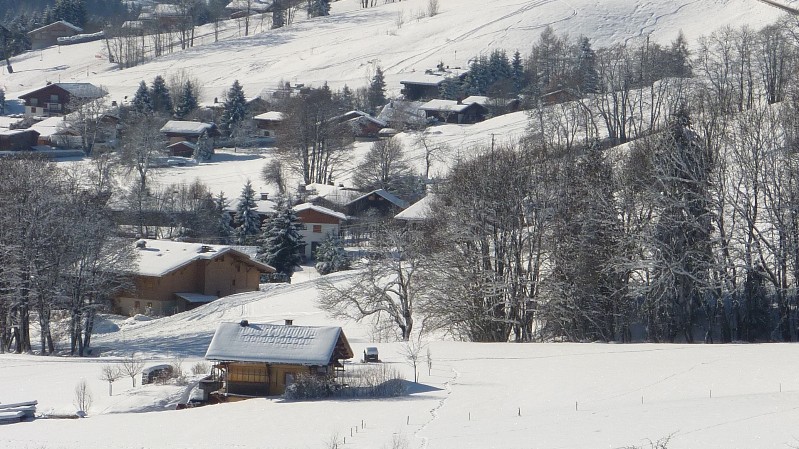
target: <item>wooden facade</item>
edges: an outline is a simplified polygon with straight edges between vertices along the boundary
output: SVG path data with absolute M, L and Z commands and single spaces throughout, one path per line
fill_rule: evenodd
M 19 130 L 9 130 L 0 132 L 0 151 L 30 151 L 38 142 L 39 133 L 37 131 L 25 129 L 21 129 Z
M 118 313 L 132 315 L 139 313 L 158 316 L 174 314 L 191 309 L 220 297 L 242 292 L 258 291 L 261 273 L 270 272 L 269 267 L 254 261 L 245 254 L 231 250 L 219 252 L 208 257 L 199 257 L 161 275 L 137 274 L 134 279 L 135 291 L 122 293 L 114 302 Z
M 265 396 L 280 395 L 301 376 L 317 376 L 327 379 L 334 379 L 337 370 L 343 369 L 343 360 L 352 358 L 354 354 L 341 327 L 321 327 L 263 324 L 254 324 L 242 319 L 241 323 L 220 323 L 210 344 L 205 359 L 215 361 L 214 369 L 224 381 L 222 393 L 232 396 Z
M 69 107 L 103 97 L 105 93 L 102 89 L 89 83 L 51 83 L 43 87 L 19 96 L 25 103 L 25 115 L 32 116 L 55 116 L 64 115 L 72 111 Z
M 65 37 L 74 36 L 84 31 L 80 28 L 66 21 L 58 21 L 33 30 L 26 34 L 30 40 L 32 50 L 37 50 L 56 45 L 58 37 Z

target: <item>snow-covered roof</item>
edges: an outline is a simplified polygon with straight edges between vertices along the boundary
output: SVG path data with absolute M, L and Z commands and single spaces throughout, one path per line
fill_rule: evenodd
M 431 111 L 459 112 L 463 111 L 475 103 L 458 103 L 457 101 L 451 100 L 435 99 L 427 102 L 420 106 L 420 110 Z
M 383 189 L 378 189 L 364 194 L 346 204 L 349 205 L 369 196 L 373 194 L 379 195 L 388 201 L 403 209 L 407 207 L 408 205 L 407 201 L 401 199 L 387 191 Z
M 292 207 L 295 212 L 299 212 L 307 210 L 313 210 L 320 213 L 338 218 L 341 220 L 346 220 L 346 215 L 342 213 L 334 211 L 334 210 L 320 206 L 315 205 L 311 203 L 303 203 Z
M 409 221 L 422 221 L 430 217 L 431 213 L 431 209 L 430 207 L 434 199 L 434 194 L 432 192 L 396 215 L 395 214 L 395 219 Z
M 374 117 L 367 113 L 362 111 L 357 110 L 353 110 L 334 118 L 333 120 L 345 121 L 358 120 L 367 120 L 372 122 L 382 127 L 386 127 L 387 123 L 384 121 Z
M 213 128 L 214 125 L 208 123 L 193 121 L 189 121 L 169 120 L 160 130 L 161 133 L 170 133 L 192 135 L 199 135 Z
M 158 17 L 180 17 L 184 15 L 184 12 L 180 9 L 179 5 L 173 4 L 166 4 L 160 3 L 155 6 L 154 11 L 154 15 Z
M 401 84 L 411 84 L 431 86 L 437 86 L 441 84 L 445 79 L 450 78 L 441 75 L 418 72 L 419 73 L 412 73 L 404 74 L 402 79 L 400 81 Z
M 79 33 L 83 31 L 83 29 L 69 22 L 64 20 L 60 20 L 38 28 L 32 30 L 27 33 L 29 35 L 51 27 L 57 24 L 62 24 L 76 32 Z
M 306 190 L 309 194 L 308 199 L 323 199 L 337 205 L 343 206 L 359 195 L 359 192 L 349 190 L 339 186 L 317 183 L 313 183 L 306 186 Z
M 101 98 L 108 93 L 103 89 L 90 83 L 54 83 L 58 86 L 70 93 L 70 95 L 80 98 Z
M 280 121 L 284 120 L 284 115 L 282 112 L 274 111 L 270 111 L 254 116 L 253 119 L 258 120 Z
M 243 321 L 239 323 L 220 323 L 212 339 L 205 356 L 207 360 L 256 362 L 277 364 L 314 365 L 324 366 L 330 364 L 336 358 L 352 358 L 353 352 L 340 327 L 318 327 L 249 323 Z M 338 344 L 340 351 L 335 351 Z
M 137 240 L 136 252 L 138 256 L 138 265 L 135 271 L 138 275 L 160 277 L 191 263 L 197 260 L 211 260 L 221 255 L 229 253 L 238 255 L 254 266 L 266 272 L 274 272 L 274 268 L 251 259 L 248 255 L 235 250 L 229 246 L 223 245 L 209 245 L 197 243 L 188 243 L 163 240 Z
M 11 136 L 28 133 L 33 131 L 34 130 L 26 129 L 3 129 L 5 130 L 0 130 L 0 135 L 5 136 Z
M 232 0 L 225 8 L 229 10 L 234 10 L 247 11 L 248 9 L 252 12 L 262 13 L 265 12 L 270 12 L 273 4 L 273 2 L 268 0 L 267 1 L 259 0 Z
M 49 136 L 57 134 L 71 134 L 75 135 L 77 134 L 69 123 L 65 121 L 64 117 L 58 116 L 54 116 L 33 124 L 29 129 L 37 131 L 42 136 Z

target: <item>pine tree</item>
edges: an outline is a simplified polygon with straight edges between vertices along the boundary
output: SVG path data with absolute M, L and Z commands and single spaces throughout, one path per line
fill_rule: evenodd
M 260 230 L 260 218 L 256 208 L 255 197 L 255 193 L 250 180 L 248 180 L 241 193 L 234 218 L 236 243 L 240 245 L 248 245 L 254 243 Z
M 157 113 L 162 113 L 171 116 L 173 107 L 170 94 L 164 79 L 161 75 L 157 75 L 153 81 L 150 90 L 150 97 L 153 111 Z
M 599 76 L 596 67 L 596 52 L 591 48 L 590 41 L 587 37 L 581 37 L 579 41 L 577 74 L 575 75 L 577 87 L 581 92 L 588 93 L 596 93 L 598 89 Z
M 285 26 L 286 22 L 285 15 L 285 8 L 282 0 L 276 0 L 273 2 L 272 25 L 272 29 L 276 29 Z
M 182 119 L 186 117 L 192 112 L 198 108 L 198 103 L 195 89 L 190 80 L 186 82 L 183 87 L 175 109 L 175 118 Z
M 516 95 L 520 94 L 524 86 L 524 70 L 523 61 L 519 51 L 517 50 L 514 54 L 511 63 L 511 76 L 514 88 L 514 92 Z
M 275 268 L 282 277 L 290 279 L 295 269 L 302 261 L 302 253 L 305 243 L 299 232 L 302 228 L 302 224 L 293 209 L 286 204 L 279 213 L 270 219 L 265 221 L 259 241 L 259 247 L 257 259 Z
M 311 17 L 325 16 L 329 15 L 330 7 L 329 0 L 311 0 L 308 4 L 308 15 Z
M 314 255 L 317 261 L 315 267 L 319 273 L 323 275 L 335 272 L 346 270 L 351 267 L 351 262 L 349 257 L 344 249 L 343 245 L 337 235 L 333 234 L 329 234 L 325 240 L 319 246 Z
M 6 114 L 5 113 L 5 90 L 2 88 L 0 88 L 0 115 Z
M 148 113 L 152 112 L 153 108 L 152 101 L 146 83 L 142 79 L 132 101 L 133 108 L 140 113 Z
M 231 87 L 227 92 L 224 104 L 224 108 L 221 120 L 221 127 L 225 134 L 230 136 L 238 125 L 245 119 L 247 112 L 246 98 L 242 87 L 236 79 Z
M 339 95 L 339 100 L 344 110 L 349 111 L 355 109 L 354 104 L 355 106 L 355 98 L 353 93 L 351 89 L 345 84 L 341 91 Z
M 229 212 L 227 211 L 228 201 L 223 191 L 220 191 L 218 196 L 214 198 L 215 213 L 218 218 L 216 233 L 219 238 L 220 244 L 227 244 L 231 243 L 234 230 L 230 223 L 231 219 Z
M 375 114 L 378 109 L 382 107 L 386 103 L 385 90 L 386 85 L 383 71 L 380 66 L 377 66 L 375 73 L 368 88 L 367 95 L 368 106 L 371 114 Z

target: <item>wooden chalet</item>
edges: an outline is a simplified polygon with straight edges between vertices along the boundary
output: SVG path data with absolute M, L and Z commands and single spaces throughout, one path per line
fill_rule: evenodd
M 261 138 L 276 139 L 280 129 L 285 119 L 283 112 L 271 111 L 254 116 L 252 119 L 255 125 L 255 137 Z
M 307 260 L 313 259 L 317 248 L 330 235 L 339 235 L 341 225 L 347 218 L 345 214 L 335 211 L 331 209 L 309 203 L 304 203 L 292 207 L 297 216 L 303 224 L 305 228 L 300 233 L 305 243 L 304 254 Z
M 339 116 L 335 117 L 331 120 L 337 123 L 346 123 L 352 130 L 352 135 L 357 138 L 375 139 L 379 137 L 380 130 L 387 127 L 387 123 L 370 115 L 364 111 L 353 110 Z
M 435 70 L 427 70 L 424 72 L 413 72 L 404 74 L 400 81 L 403 86 L 401 92 L 406 100 L 415 100 L 434 99 L 440 97 L 440 90 L 442 83 L 447 80 L 458 80 L 467 73 L 460 69 L 451 69 L 440 67 Z
M 8 130 L 0 131 L 0 151 L 29 151 L 38 144 L 39 133 L 37 131 L 29 129 L 14 129 L 12 130 Z
M 17 97 L 25 102 L 25 116 L 54 116 L 65 115 L 71 112 L 71 108 L 105 96 L 108 92 L 90 83 L 50 83 L 41 88 L 23 94 Z
M 174 143 L 167 146 L 167 151 L 170 156 L 178 156 L 182 157 L 191 158 L 194 156 L 198 149 L 197 145 L 191 142 L 187 141 L 179 141 Z
M 273 12 L 273 1 L 269 0 L 235 0 L 225 5 L 225 10 L 230 14 L 230 18 L 233 19 L 244 17 L 248 15 L 268 13 Z
M 58 44 L 58 38 L 74 36 L 83 32 L 82 28 L 63 20 L 61 20 L 30 31 L 26 34 L 30 40 L 32 50 L 38 50 Z
M 343 361 L 355 356 L 341 327 L 320 327 L 250 323 L 245 319 L 238 323 L 220 323 L 206 352 L 205 359 L 214 362 L 215 369 L 221 370 L 224 383 L 221 390 L 228 395 L 253 396 L 281 395 L 300 375 L 307 375 L 334 378 L 338 368 L 343 368 Z
M 478 103 L 467 103 L 451 100 L 447 100 L 435 99 L 424 104 L 419 108 L 425 112 L 427 118 L 437 120 L 444 123 L 471 124 L 484 120 L 489 111 L 486 107 Z
M 236 293 L 254 291 L 259 289 L 261 273 L 272 273 L 276 270 L 272 267 L 254 260 L 248 255 L 230 246 L 178 242 L 162 240 L 137 240 L 136 245 L 137 261 L 134 272 L 135 291 L 123 292 L 113 300 L 117 313 L 132 315 L 140 313 L 151 315 L 168 315 L 192 309 L 221 297 Z
M 370 210 L 375 210 L 380 216 L 393 216 L 402 210 L 408 207 L 408 203 L 387 191 L 383 189 L 378 189 L 360 196 L 346 204 L 345 208 L 347 215 L 354 216 L 359 216 L 363 215 Z

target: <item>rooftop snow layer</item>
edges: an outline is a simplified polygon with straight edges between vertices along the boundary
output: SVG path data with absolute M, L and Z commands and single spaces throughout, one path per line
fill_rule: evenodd
M 342 331 L 341 327 L 320 327 L 243 323 L 220 323 L 212 339 L 205 356 L 207 360 L 259 362 L 281 364 L 318 365 L 323 366 L 329 364 Z
M 143 242 L 143 247 L 137 247 L 136 251 L 139 256 L 137 273 L 141 275 L 159 277 L 164 275 L 197 260 L 210 260 L 229 252 L 240 254 L 242 258 L 246 258 L 253 264 L 266 271 L 273 271 L 273 268 L 249 258 L 249 256 L 224 245 L 208 245 L 197 243 L 188 243 L 163 240 L 148 240 L 137 240 L 137 246 Z
M 346 220 L 346 215 L 342 213 L 320 206 L 315 205 L 311 203 L 303 203 L 293 207 L 294 212 L 300 212 L 306 210 L 313 210 L 320 213 L 338 218 L 342 220 Z

